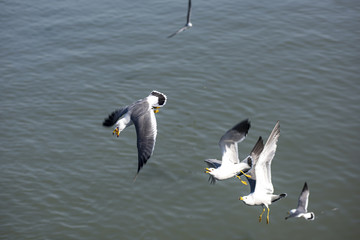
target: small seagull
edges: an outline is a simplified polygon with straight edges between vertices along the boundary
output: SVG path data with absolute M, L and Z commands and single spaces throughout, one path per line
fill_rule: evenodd
M 238 143 L 243 141 L 246 137 L 247 134 L 250 127 L 250 122 L 246 119 L 236 125 L 225 133 L 221 138 L 219 142 L 220 147 L 222 151 L 222 160 L 212 159 L 206 159 L 205 161 L 209 167 L 204 171 L 210 175 L 209 180 L 213 185 L 217 180 L 224 180 L 235 176 L 240 179 L 241 182 L 246 185 L 245 181 L 241 180 L 240 175 L 244 174 L 246 176 L 246 172 L 251 168 L 252 164 L 252 159 L 251 154 L 256 153 L 260 154 L 263 146 L 261 141 L 256 143 L 250 155 L 240 162 L 238 156 Z
M 294 217 L 300 218 L 298 217 L 303 217 L 308 220 L 314 220 L 315 218 L 315 214 L 312 212 L 307 212 L 308 203 L 309 199 L 309 191 L 306 181 L 298 200 L 298 205 L 296 209 L 291 209 L 289 213 L 288 214 L 290 215 L 284 218 L 286 219 Z
M 277 142 L 280 134 L 280 127 L 279 122 L 277 122 L 268 139 L 258 159 L 252 168 L 255 170 L 251 171 L 251 178 L 247 178 L 249 182 L 250 186 L 250 194 L 246 196 L 238 198 L 246 204 L 251 206 L 258 205 L 262 205 L 263 210 L 259 217 L 259 222 L 261 222 L 263 214 L 267 207 L 267 225 L 269 222 L 269 206 L 271 203 L 281 199 L 288 195 L 285 193 L 278 195 L 273 194 L 274 190 L 273 185 L 271 179 L 271 163 L 276 151 L 277 146 Z
M 134 179 L 134 182 L 140 170 L 150 157 L 153 153 L 155 145 L 157 132 L 157 124 L 155 114 L 159 112 L 159 108 L 165 106 L 167 99 L 166 95 L 160 92 L 153 90 L 150 95 L 143 99 L 141 99 L 127 106 L 114 111 L 103 121 L 103 126 L 108 127 L 115 125 L 115 128 L 113 132 L 118 138 L 121 131 L 125 129 L 125 128 L 134 124 L 136 129 L 137 137 L 138 161 L 138 168 L 137 173 Z
M 191 5 L 191 0 L 189 0 L 188 3 L 187 21 L 184 27 L 180 28 L 179 30 L 172 34 L 167 37 L 168 38 L 170 38 L 181 32 L 182 32 L 192 27 L 192 23 L 190 21 Z

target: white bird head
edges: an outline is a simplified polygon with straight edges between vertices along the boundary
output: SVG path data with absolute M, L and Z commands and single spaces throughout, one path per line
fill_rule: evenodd
M 154 110 L 155 113 L 157 113 L 159 108 L 164 106 L 166 103 L 167 99 L 166 95 L 158 91 L 154 90 L 153 90 L 147 98 L 149 103 Z
M 250 195 L 246 195 L 248 196 L 239 197 L 239 200 L 243 201 L 245 204 L 250 205 L 255 205 L 255 203 L 254 198 Z

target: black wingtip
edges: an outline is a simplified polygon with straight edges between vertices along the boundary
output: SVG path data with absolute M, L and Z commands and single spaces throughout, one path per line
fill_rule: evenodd
M 281 199 L 286 197 L 288 195 L 285 193 L 281 193 L 283 194 L 277 195 L 279 196 L 271 201 L 274 202 L 275 202 Z
M 136 175 L 138 175 L 143 166 L 146 162 L 138 162 L 138 167 Z
M 260 155 L 263 150 L 264 146 L 262 137 L 260 136 L 257 141 L 255 145 L 254 146 L 254 147 L 251 152 L 251 154 Z
M 144 166 L 150 158 L 151 156 L 152 155 L 147 156 L 149 155 L 145 155 L 138 153 L 139 154 L 138 157 L 138 166 L 136 175 L 138 175 L 140 171 Z
M 305 182 L 303 188 L 302 192 L 308 190 L 308 187 L 307 182 Z
M 137 178 L 142 167 L 143 166 L 138 165 L 138 169 L 136 174 L 133 180 L 133 184 L 135 182 Z
M 113 111 L 103 122 L 102 125 L 106 127 L 110 127 L 114 125 L 117 122 L 119 118 L 127 112 L 127 107 Z
M 105 119 L 104 120 L 102 124 L 102 125 L 106 127 L 110 127 L 114 125 L 116 121 L 115 122 L 115 117 L 116 111 L 113 112 Z
M 231 129 L 233 129 L 239 132 L 245 133 L 246 136 L 251 126 L 250 121 L 247 119 L 246 119 L 236 125 Z

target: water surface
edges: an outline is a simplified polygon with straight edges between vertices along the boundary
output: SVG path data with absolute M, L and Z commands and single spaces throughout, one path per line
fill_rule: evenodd
M 54 2 L 40 1 L 1 1 L 0 6 L 0 55 L 0 120 L 0 239 L 289 239 L 320 239 L 355 238 L 360 232 L 357 227 L 360 222 L 358 162 L 360 138 L 359 49 L 360 31 L 358 26 L 360 7 L 359 1 L 347 0 L 314 2 L 306 0 L 280 1 L 193 1 L 193 28 L 170 39 L 165 38 L 185 23 L 187 1 L 69 1 Z M 250 207 L 237 200 L 239 196 L 248 194 L 249 188 L 232 179 L 209 186 L 204 170 L 204 158 L 221 158 L 218 142 L 224 131 L 248 117 L 252 124 L 247 139 L 239 145 L 240 159 L 246 156 L 260 135 L 267 138 L 276 122 L 280 119 L 281 133 L 272 171 L 275 193 L 287 192 L 288 197 L 270 206 L 270 225 L 257 222 L 262 207 Z M 102 121 L 111 111 L 148 95 L 154 88 L 168 95 L 167 105 L 157 114 L 158 136 L 154 154 L 133 184 L 137 166 L 136 134 L 133 127 L 125 130 L 118 139 L 111 135 L 112 130 L 101 127 Z M 309 223 L 303 219 L 284 220 L 286 212 L 297 205 L 297 198 L 306 180 L 311 191 L 309 207 L 316 215 L 315 221 Z

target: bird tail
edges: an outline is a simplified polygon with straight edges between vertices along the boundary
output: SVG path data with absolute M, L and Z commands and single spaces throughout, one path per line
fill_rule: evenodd
M 309 212 L 304 215 L 305 219 L 310 220 L 314 220 L 315 218 L 315 214 L 313 212 Z
M 279 195 L 273 195 L 272 202 L 275 202 L 281 199 L 286 197 L 288 195 L 285 193 L 283 193 Z
M 126 107 L 114 111 L 104 120 L 103 125 L 103 126 L 107 127 L 111 127 L 112 126 L 118 121 L 121 116 L 125 114 L 128 110 L 128 108 Z

